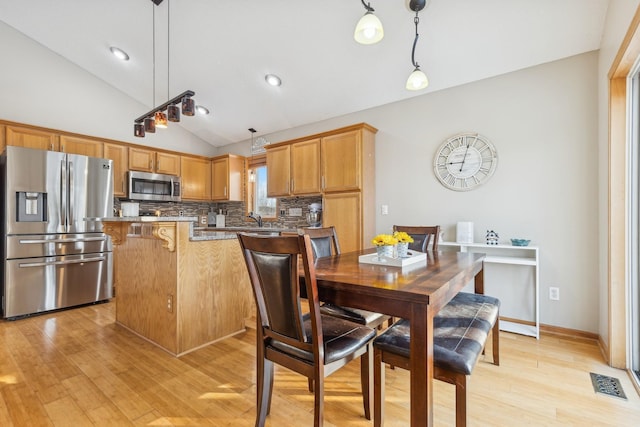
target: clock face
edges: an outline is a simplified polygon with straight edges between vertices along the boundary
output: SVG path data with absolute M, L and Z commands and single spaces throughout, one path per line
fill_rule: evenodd
M 493 174 L 496 168 L 498 157 L 494 146 L 487 138 L 475 133 L 462 133 L 449 138 L 439 147 L 434 159 L 434 171 L 436 176 L 445 187 L 458 191 L 468 191 L 487 181 Z

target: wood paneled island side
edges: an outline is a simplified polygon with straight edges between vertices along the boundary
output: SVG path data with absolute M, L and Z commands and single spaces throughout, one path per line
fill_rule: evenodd
M 251 316 L 253 301 L 249 279 L 235 233 L 218 233 L 210 238 L 193 238 L 192 219 L 184 217 L 174 218 L 134 218 L 103 218 L 103 231 L 112 237 L 114 248 L 114 283 L 116 291 L 116 322 L 126 328 L 154 343 L 174 355 L 179 356 L 244 330 L 245 320 Z

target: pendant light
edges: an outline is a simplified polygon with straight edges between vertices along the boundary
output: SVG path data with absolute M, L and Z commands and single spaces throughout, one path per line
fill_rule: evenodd
M 367 45 L 376 43 L 382 40 L 384 33 L 381 21 L 373 14 L 374 10 L 370 5 L 370 3 L 365 4 L 364 0 L 361 1 L 367 12 L 361 17 L 356 26 L 354 33 L 354 38 L 358 43 Z
M 182 115 L 189 116 L 195 116 L 195 102 L 192 98 L 196 93 L 192 91 L 188 90 L 156 107 L 147 113 L 134 120 L 134 136 L 139 137 L 144 137 L 146 133 L 155 133 L 156 128 L 167 128 L 168 121 L 175 122 L 179 122 L 181 113 L 178 104 L 182 104 Z M 151 0 L 153 4 L 153 49 L 153 103 L 155 104 L 156 80 L 155 65 L 156 67 L 155 42 L 155 6 L 159 6 L 164 0 Z M 167 98 L 169 97 L 170 89 L 170 15 L 170 2 L 167 1 L 168 6 L 167 15 Z
M 419 15 L 419 11 L 425 8 L 426 0 L 411 0 L 409 6 L 411 10 L 417 12 L 414 19 L 415 29 L 415 36 L 412 49 L 411 59 L 414 69 L 407 80 L 406 89 L 411 90 L 420 90 L 425 88 L 429 85 L 428 79 L 424 72 L 420 70 L 420 66 L 415 60 L 415 50 L 419 35 L 418 33 Z

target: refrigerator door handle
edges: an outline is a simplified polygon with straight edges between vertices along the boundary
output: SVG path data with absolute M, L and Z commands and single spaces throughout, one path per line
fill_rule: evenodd
M 76 197 L 74 189 L 74 166 L 72 161 L 68 161 L 69 169 L 68 176 L 69 174 L 69 185 L 68 189 L 69 199 L 69 204 L 68 215 L 69 217 L 67 222 L 68 226 L 67 225 L 67 230 L 72 226 L 75 220 L 73 216 L 74 210 L 74 201 Z
M 19 268 L 42 267 L 48 266 L 63 265 L 84 263 L 105 261 L 107 259 L 103 256 L 87 259 L 80 259 L 64 261 L 44 262 L 23 263 L 19 263 Z
M 19 240 L 19 244 L 30 244 L 53 243 L 77 243 L 99 241 L 106 241 L 108 237 L 95 237 L 91 238 L 85 238 L 77 239 L 79 238 L 57 239 L 23 239 Z
M 60 225 L 65 231 L 67 220 L 66 216 L 67 208 L 66 204 L 67 198 L 67 177 L 66 158 L 61 161 L 61 168 L 60 191 L 60 204 L 59 202 L 60 210 Z

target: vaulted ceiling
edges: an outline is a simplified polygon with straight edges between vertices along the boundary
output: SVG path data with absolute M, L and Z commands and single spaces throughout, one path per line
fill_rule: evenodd
M 416 92 L 405 90 L 405 81 L 412 70 L 411 49 L 414 37 L 414 13 L 410 11 L 406 0 L 370 0 L 384 27 L 385 37 L 379 44 L 365 46 L 354 42 L 353 35 L 356 22 L 366 12 L 360 0 L 164 0 L 157 6 L 150 0 L 0 0 L 0 20 L 151 108 L 189 89 L 196 92 L 196 102 L 209 108 L 212 113 L 203 120 L 182 120 L 181 126 L 216 147 L 247 139 L 249 126 L 269 133 L 393 102 L 594 50 L 599 48 L 609 0 L 431 0 L 420 14 L 416 59 L 430 80 L 429 88 Z M 276 73 L 284 81 L 280 87 L 267 86 L 264 79 L 266 73 Z M 109 52 L 112 45 L 129 53 L 130 61 L 120 62 Z M 153 59 L 154 14 L 155 18 L 155 68 Z

